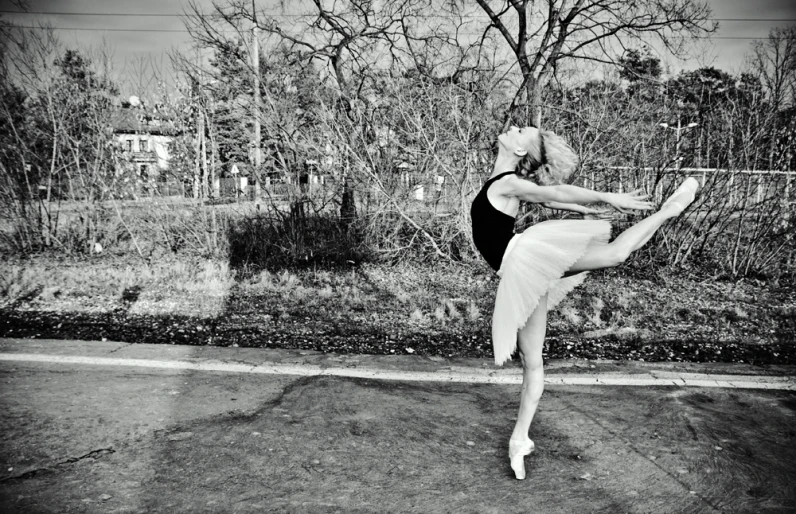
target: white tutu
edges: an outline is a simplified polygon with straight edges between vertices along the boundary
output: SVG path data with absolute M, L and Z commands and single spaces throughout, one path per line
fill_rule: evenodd
M 586 279 L 586 272 L 563 278 L 564 273 L 585 254 L 586 248 L 591 244 L 607 244 L 610 236 L 611 224 L 603 220 L 555 220 L 538 223 L 513 238 L 504 256 L 498 273 L 501 278 L 496 295 L 495 308 L 493 316 L 492 334 L 495 362 L 499 365 L 510 359 L 516 348 L 518 331 L 524 326 L 543 295 L 548 294 L 548 309 L 552 309 L 574 288 Z

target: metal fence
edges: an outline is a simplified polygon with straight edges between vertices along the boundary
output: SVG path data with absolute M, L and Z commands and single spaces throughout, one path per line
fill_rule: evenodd
M 650 194 L 653 201 L 660 203 L 673 191 L 686 176 L 692 176 L 700 180 L 702 205 L 721 202 L 748 209 L 773 202 L 780 202 L 787 213 L 796 203 L 796 172 L 775 170 L 732 170 L 713 168 L 660 168 L 616 166 L 581 171 L 574 179 L 573 184 L 596 190 L 620 192 L 641 189 Z M 403 202 L 436 205 L 456 209 L 460 207 L 462 198 L 474 195 L 488 177 L 487 172 L 470 174 L 467 179 L 406 173 L 396 177 L 387 177 L 379 187 L 363 181 L 354 185 L 358 201 L 372 202 L 389 195 Z M 221 179 L 218 192 L 222 198 L 236 198 L 243 201 L 258 198 L 280 202 L 300 198 L 310 199 L 325 198 L 339 193 L 341 182 L 333 177 L 325 177 L 303 183 L 270 183 L 259 186 L 249 184 L 242 190 L 236 187 L 235 178 Z M 191 196 L 190 186 L 170 182 L 157 184 L 157 194 L 164 196 Z
M 593 189 L 622 192 L 637 189 L 644 189 L 657 202 L 661 202 L 687 175 L 699 179 L 702 190 L 701 195 L 706 196 L 718 201 L 749 208 L 772 202 L 781 202 L 784 209 L 790 210 L 796 201 L 796 193 L 794 186 L 796 179 L 796 172 L 775 170 L 732 170 L 713 168 L 668 168 L 608 167 L 607 168 L 583 173 L 576 179 L 576 184 Z

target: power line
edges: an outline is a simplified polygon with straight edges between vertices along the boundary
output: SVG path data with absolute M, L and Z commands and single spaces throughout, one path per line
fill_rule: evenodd
M 149 29 L 127 28 L 68 27 L 42 27 L 15 25 L 14 28 L 31 29 L 43 30 L 48 29 L 70 31 L 114 32 L 140 32 L 163 33 L 188 33 L 192 32 L 185 29 Z M 687 39 L 720 40 L 751 40 L 766 39 L 768 35 L 754 37 L 746 36 L 697 36 Z M 463 32 L 459 32 L 460 35 L 482 35 L 482 32 L 473 32 L 467 33 Z M 572 38 L 572 41 L 578 41 L 583 39 Z
M 780 19 L 758 18 L 710 18 L 711 21 L 716 21 L 739 22 L 796 22 L 796 19 L 790 19 L 784 18 Z
M 37 29 L 41 30 L 50 29 L 54 30 L 77 31 L 111 32 L 151 32 L 174 33 L 187 33 L 190 31 L 183 29 L 149 29 L 127 28 L 92 28 L 84 27 L 86 28 L 72 27 L 48 27 L 44 26 L 42 27 L 30 26 L 16 25 L 12 28 L 33 29 Z
M 107 13 L 67 12 L 27 11 L 0 10 L 0 14 L 44 15 L 63 16 L 99 16 L 122 17 L 195 17 L 199 15 L 195 14 L 171 13 Z M 796 22 L 796 18 L 707 18 L 711 21 L 742 22 Z M 280 13 L 267 15 L 271 17 L 276 17 L 295 18 L 314 15 L 314 13 L 310 14 L 293 14 Z M 448 16 L 442 15 L 412 15 L 412 17 L 419 18 L 449 18 Z M 205 16 L 221 16 L 217 13 L 210 13 Z M 463 15 L 463 17 L 484 17 L 475 15 Z
M 194 14 L 170 13 L 103 13 L 69 12 L 24 11 L 0 10 L 0 14 L 19 14 L 42 15 L 73 16 L 100 16 L 123 17 L 195 17 L 200 15 Z M 273 17 L 299 17 L 308 15 L 294 14 L 272 14 Z M 217 13 L 201 14 L 207 16 L 221 16 Z

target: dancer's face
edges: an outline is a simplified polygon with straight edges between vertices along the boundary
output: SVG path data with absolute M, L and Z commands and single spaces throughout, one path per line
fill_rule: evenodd
M 528 127 L 520 128 L 512 126 L 508 132 L 498 135 L 499 146 L 513 153 L 517 151 L 522 152 L 527 152 L 534 147 L 539 136 L 539 130 L 533 127 Z

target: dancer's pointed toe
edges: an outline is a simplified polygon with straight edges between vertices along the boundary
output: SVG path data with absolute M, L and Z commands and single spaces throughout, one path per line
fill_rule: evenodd
M 660 208 L 661 211 L 667 210 L 671 210 L 673 215 L 678 215 L 682 212 L 694 201 L 699 185 L 698 180 L 692 177 L 689 177 L 679 186 Z
M 525 472 L 524 457 L 532 453 L 535 447 L 535 446 L 532 440 L 529 439 L 524 441 L 509 440 L 509 454 L 510 464 L 515 474 L 515 477 L 519 480 L 525 479 L 526 474 Z

